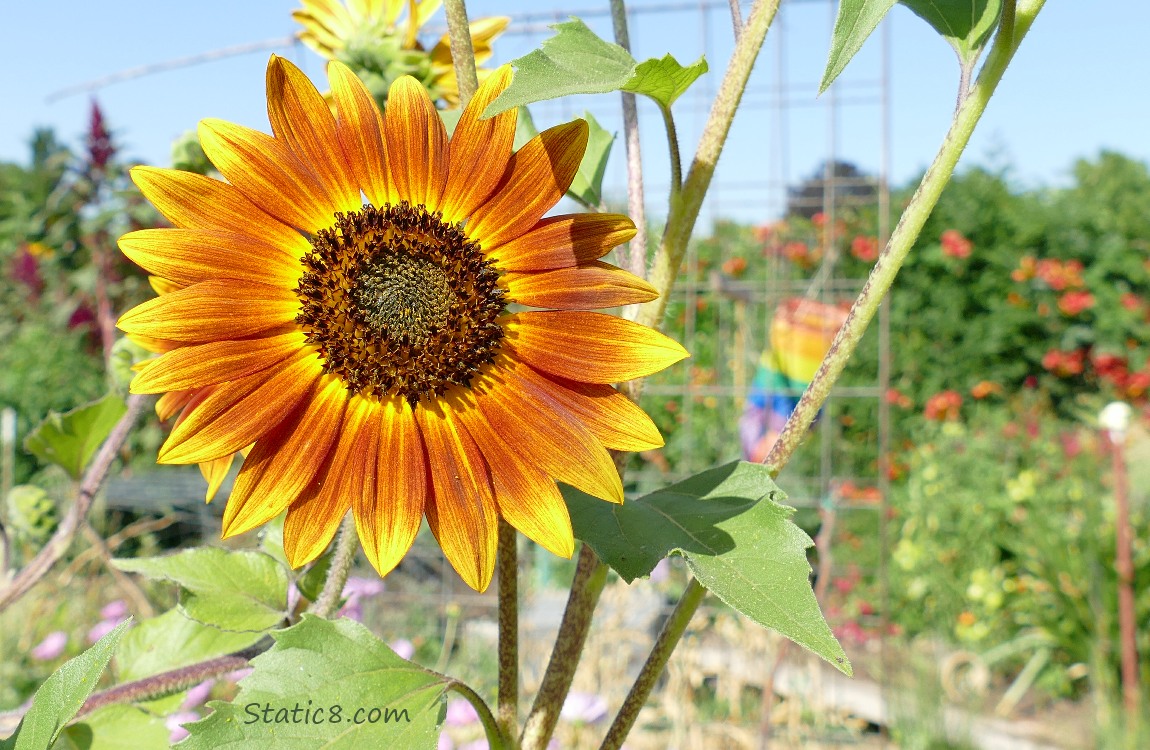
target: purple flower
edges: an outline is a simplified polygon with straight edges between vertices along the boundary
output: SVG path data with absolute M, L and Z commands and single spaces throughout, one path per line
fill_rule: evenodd
M 123 620 L 128 614 L 128 608 L 126 602 L 122 600 L 114 600 L 103 607 L 100 611 L 101 620 L 115 620 L 117 623 Z
M 561 710 L 561 718 L 574 722 L 585 723 L 594 723 L 600 721 L 606 717 L 608 708 L 606 700 L 600 696 L 590 693 L 573 692 L 568 695 Z
M 196 721 L 200 718 L 199 714 L 193 711 L 178 711 L 166 717 L 165 724 L 169 731 L 169 743 L 174 744 L 187 737 L 190 733 L 181 725 Z
M 454 742 L 446 732 L 441 732 L 438 738 L 437 745 L 437 750 L 455 750 Z
M 191 709 L 204 704 L 207 700 L 215 683 L 215 679 L 208 679 L 189 689 L 184 700 L 181 705 L 181 709 Z
M 401 638 L 394 641 L 389 644 L 390 648 L 402 659 L 409 660 L 414 656 L 415 648 L 413 644 L 410 640 Z
M 448 702 L 446 713 L 446 724 L 450 726 L 466 726 L 477 722 L 479 718 L 475 708 L 467 701 L 463 699 L 454 699 Z
M 662 583 L 668 580 L 670 573 L 670 567 L 669 558 L 664 557 L 655 566 L 650 575 L 650 579 L 652 583 Z
M 489 744 L 485 738 L 481 738 L 467 743 L 459 747 L 459 750 L 489 750 Z
M 370 598 L 382 594 L 385 589 L 383 581 L 378 578 L 372 578 L 352 576 L 347 579 L 342 593 L 344 597 L 349 598 L 357 597 L 364 598 Z
M 251 674 L 253 671 L 253 667 L 247 667 L 238 669 L 224 675 L 223 676 L 224 680 L 231 683 L 236 684 Z
M 60 656 L 64 651 L 68 641 L 68 637 L 66 633 L 62 631 L 55 631 L 50 633 L 36 646 L 30 652 L 30 656 L 37 661 L 48 661 L 53 660 Z

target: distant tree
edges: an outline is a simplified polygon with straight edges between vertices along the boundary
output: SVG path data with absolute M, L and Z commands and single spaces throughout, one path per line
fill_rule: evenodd
M 797 186 L 788 188 L 786 218 L 801 217 L 808 219 L 821 212 L 831 203 L 837 207 L 858 207 L 875 203 L 878 191 L 878 179 L 863 172 L 852 163 L 836 160 L 822 165 Z

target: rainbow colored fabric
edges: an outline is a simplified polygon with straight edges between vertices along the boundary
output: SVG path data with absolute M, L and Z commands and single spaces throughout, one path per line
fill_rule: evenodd
M 744 457 L 750 461 L 760 462 L 764 460 L 798 402 L 801 394 L 816 373 L 838 330 L 846 319 L 846 311 L 836 306 L 802 298 L 789 298 L 782 302 L 773 315 L 769 333 L 769 349 L 763 353 L 740 419 L 739 430 Z

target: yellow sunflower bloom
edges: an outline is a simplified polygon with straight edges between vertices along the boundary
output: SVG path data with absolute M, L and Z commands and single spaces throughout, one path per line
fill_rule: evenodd
M 124 254 L 162 281 L 163 294 L 123 314 L 118 327 L 160 356 L 142 365 L 131 386 L 135 393 L 165 393 L 157 407 L 162 417 L 180 415 L 159 454 L 160 463 L 206 464 L 205 475 L 218 484 L 236 452 L 250 447 L 224 512 L 223 533 L 226 538 L 258 527 L 286 510 L 283 547 L 296 568 L 321 555 L 350 507 L 367 558 L 384 576 L 409 550 L 424 516 L 460 577 L 481 592 L 492 579 L 499 517 L 552 552 L 570 557 L 575 542 L 557 479 L 610 502 L 623 502 L 622 486 L 607 449 L 638 451 L 663 445 L 648 415 L 610 385 L 656 372 L 688 355 L 679 344 L 647 327 L 592 310 L 648 301 L 657 294 L 646 282 L 598 259 L 634 234 L 634 224 L 623 215 L 585 214 L 542 217 L 568 189 L 586 148 L 587 128 L 582 120 L 548 129 L 513 154 L 516 112 L 480 121 L 479 114 L 510 83 L 510 69 L 504 66 L 482 85 L 449 139 L 426 91 L 408 76 L 393 83 L 384 114 L 348 67 L 333 61 L 328 70 L 336 114 L 300 70 L 273 56 L 266 81 L 273 136 L 215 119 L 200 123 L 201 145 L 227 182 L 175 170 L 137 166 L 132 179 L 175 228 L 134 231 L 119 239 Z M 512 303 L 546 310 L 509 311 Z
M 441 0 L 302 0 L 303 7 L 292 12 L 292 16 L 303 28 L 296 36 L 325 59 L 364 64 L 374 69 L 380 67 L 380 61 L 370 59 L 388 49 L 379 45 L 383 39 L 396 38 L 399 50 L 417 51 L 429 58 L 424 83 L 450 107 L 458 107 L 460 102 L 448 35 L 444 34 L 430 52 L 425 52 L 418 40 L 418 32 L 442 6 Z M 470 24 L 476 65 L 481 65 L 492 57 L 492 42 L 509 25 L 510 19 L 502 16 L 478 19 Z M 478 68 L 477 73 L 481 83 L 492 73 L 490 69 Z M 408 16 L 401 20 L 405 8 Z

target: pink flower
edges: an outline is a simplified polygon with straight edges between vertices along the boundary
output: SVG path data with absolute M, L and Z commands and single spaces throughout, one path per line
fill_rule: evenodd
M 208 679 L 189 689 L 184 700 L 181 705 L 182 710 L 192 709 L 204 704 L 207 700 L 215 683 L 215 679 Z
M 103 607 L 100 611 L 101 619 L 121 621 L 127 616 L 128 612 L 127 604 L 122 600 L 114 600 Z
M 412 642 L 407 639 L 399 639 L 389 644 L 390 648 L 402 659 L 409 660 L 415 655 L 415 648 Z
M 193 711 L 178 711 L 165 718 L 165 725 L 169 730 L 169 743 L 174 744 L 187 737 L 190 733 L 181 725 L 199 720 L 200 715 Z
M 952 257 L 959 259 L 966 259 L 971 255 L 972 249 L 972 243 L 956 230 L 952 229 L 944 231 L 941 237 L 941 241 L 943 254 Z
M 1068 316 L 1074 316 L 1093 307 L 1095 303 L 1095 299 L 1093 295 L 1086 291 L 1069 291 L 1062 295 L 1058 300 L 1058 304 L 1059 310 Z
M 112 620 L 101 620 L 88 631 L 87 638 L 89 643 L 94 644 L 114 629 L 119 623 Z
M 471 703 L 463 699 L 454 699 L 448 702 L 445 721 L 448 726 L 466 726 L 477 722 L 479 718 L 476 710 Z
M 41 661 L 47 661 L 54 660 L 62 654 L 66 647 L 68 641 L 68 637 L 66 633 L 62 631 L 55 631 L 50 633 L 37 645 L 30 651 L 30 655 L 34 660 Z
M 608 708 L 606 700 L 597 694 L 576 692 L 572 692 L 566 698 L 560 714 L 561 718 L 569 721 L 583 723 L 595 723 L 606 718 Z

